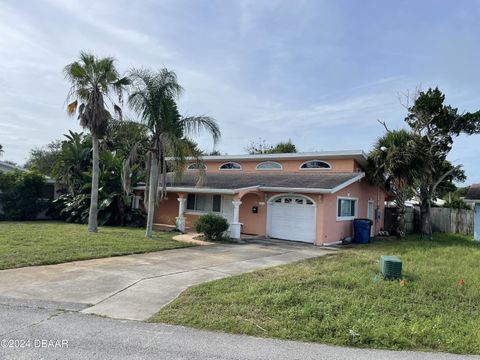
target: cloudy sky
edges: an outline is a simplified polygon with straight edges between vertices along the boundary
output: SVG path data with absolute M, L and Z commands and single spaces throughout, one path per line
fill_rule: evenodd
M 474 111 L 480 109 L 480 21 L 480 3 L 476 1 L 457 1 L 307 0 L 146 0 L 140 1 L 0 0 L 0 142 L 4 147 L 4 159 L 23 164 L 32 148 L 62 137 L 69 129 L 80 130 L 74 119 L 65 116 L 65 99 L 68 88 L 62 74 L 62 68 L 77 58 L 80 50 L 89 50 L 100 56 L 114 56 L 121 72 L 140 66 L 156 68 L 165 66 L 175 70 L 186 91 L 180 102 L 182 114 L 211 114 L 220 124 L 223 136 L 218 148 L 223 153 L 235 154 L 244 153 L 249 141 L 260 137 L 271 143 L 291 138 L 300 151 L 360 149 L 369 150 L 376 139 L 384 131 L 376 119 L 384 120 L 392 128 L 402 127 L 405 110 L 398 100 L 405 92 L 437 85 L 447 94 L 447 102 L 463 111 Z M 450 158 L 454 163 L 464 165 L 470 182 L 480 182 L 479 136 L 457 138 Z M 198 138 L 202 148 L 212 150 L 212 143 L 206 138 Z

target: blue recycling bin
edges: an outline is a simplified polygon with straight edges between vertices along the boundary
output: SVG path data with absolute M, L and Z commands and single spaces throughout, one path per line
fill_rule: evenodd
M 365 219 L 357 218 L 359 219 L 354 219 L 353 223 L 354 231 L 354 242 L 358 243 L 365 244 L 369 243 L 372 223 L 373 222 L 369 219 Z

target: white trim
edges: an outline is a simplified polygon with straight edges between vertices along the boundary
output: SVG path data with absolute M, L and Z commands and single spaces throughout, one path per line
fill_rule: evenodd
M 299 166 L 299 170 L 304 171 L 317 170 L 315 171 L 322 170 L 331 170 L 332 168 L 331 164 L 326 161 L 317 159 L 312 159 L 314 160 L 309 160 L 305 161 Z M 311 162 L 321 162 L 326 164 L 330 167 L 326 168 L 302 168 L 303 165 Z
M 205 194 L 223 194 L 232 195 L 236 193 L 235 190 L 229 189 L 217 189 L 205 188 L 183 187 L 168 187 L 166 188 L 167 192 L 179 192 Z M 144 190 L 144 186 L 142 189 L 137 189 L 140 190 Z
M 337 196 L 336 201 L 336 220 L 337 222 L 342 221 L 351 221 L 355 219 L 358 215 L 358 213 L 359 199 L 355 197 L 341 196 Z M 342 200 L 340 199 L 351 200 L 355 201 L 355 211 L 354 216 L 343 217 L 339 217 L 338 214 L 338 208 L 339 200 Z
M 366 162 L 367 156 L 363 150 L 355 149 L 357 150 L 322 151 L 320 152 L 307 152 L 291 153 L 269 154 L 257 154 L 249 155 L 251 154 L 235 155 L 223 155 L 203 156 L 202 161 L 218 161 L 251 160 L 288 159 L 294 159 L 323 158 L 353 158 L 357 157 Z M 192 157 L 188 157 L 187 160 L 195 160 Z M 167 160 L 171 160 L 173 158 L 167 158 Z
M 191 163 L 187 165 L 187 169 L 185 170 L 190 171 L 196 171 L 207 170 L 207 165 L 205 163 L 199 164 L 193 163 Z M 197 166 L 195 165 L 203 165 L 203 169 L 190 169 L 190 166 L 195 166 L 193 165 Z
M 332 189 L 331 189 L 330 193 L 333 194 L 360 180 L 364 178 L 367 175 L 364 173 L 360 173 L 359 175 L 343 183 Z
M 311 197 L 307 195 L 301 194 L 287 193 L 283 193 L 281 194 L 277 194 L 272 196 L 267 200 L 267 204 L 269 203 L 273 203 L 275 200 L 276 199 L 280 197 L 293 197 L 297 196 L 298 197 L 302 197 L 307 199 L 313 202 L 313 205 L 309 205 L 311 206 L 315 206 L 316 208 L 316 201 Z
M 238 162 L 232 161 L 228 161 L 223 163 L 218 167 L 218 170 L 223 171 L 240 171 L 242 170 L 242 166 Z M 226 169 L 222 169 L 222 165 L 223 166 L 227 164 L 231 164 L 229 163 L 235 164 L 239 166 L 239 168 Z
M 270 160 L 266 160 L 268 161 L 263 161 L 257 164 L 256 166 L 256 170 L 261 171 L 279 171 L 283 170 L 283 165 L 280 163 L 276 161 Z M 276 164 L 280 166 L 279 168 L 259 168 L 259 166 L 267 163 L 272 163 Z
M 302 188 L 280 187 L 268 187 L 260 186 L 258 189 L 262 191 L 277 192 L 284 192 L 292 194 L 293 193 L 304 193 L 323 194 L 329 194 L 331 193 L 331 189 L 309 188 Z

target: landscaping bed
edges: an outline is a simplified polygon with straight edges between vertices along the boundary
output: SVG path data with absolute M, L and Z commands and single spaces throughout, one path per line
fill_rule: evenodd
M 86 225 L 70 224 L 58 222 L 0 222 L 0 269 L 14 268 L 27 266 L 53 264 L 72 261 L 149 252 L 186 247 L 195 245 L 173 240 L 172 237 L 179 233 L 173 232 L 154 232 L 154 237 L 150 239 L 144 237 L 144 229 L 138 228 L 112 227 L 100 227 L 98 233 L 88 233 Z
M 359 245 L 340 254 L 304 261 L 210 282 L 188 289 L 179 298 L 156 314 L 151 321 L 185 325 L 197 328 L 268 337 L 352 346 L 392 349 L 409 349 L 463 353 L 480 353 L 480 244 L 466 237 L 457 235 L 436 234 L 433 241 L 421 240 L 416 236 L 410 236 L 405 240 L 380 240 L 368 245 Z M 398 255 L 402 258 L 404 281 L 384 281 L 379 275 L 379 259 L 381 255 Z

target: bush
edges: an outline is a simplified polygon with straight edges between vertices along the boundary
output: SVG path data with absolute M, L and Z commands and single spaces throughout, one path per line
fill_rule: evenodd
M 27 220 L 34 219 L 38 213 L 44 209 L 49 203 L 44 198 L 43 189 L 45 185 L 45 179 L 42 175 L 34 171 L 12 171 L 14 172 L 0 173 L 0 202 L 1 206 L 0 217 L 1 220 Z
M 195 225 L 195 230 L 200 233 L 203 233 L 206 239 L 216 241 L 222 240 L 224 232 L 228 229 L 229 225 L 228 221 L 223 217 L 219 215 L 213 214 L 207 214 L 199 217 Z
M 98 224 L 101 226 L 105 225 L 114 226 L 144 227 L 145 223 L 145 213 L 139 209 L 132 209 L 128 204 L 129 199 L 115 193 L 113 196 L 104 198 L 105 194 L 101 192 L 98 207 Z M 73 223 L 87 224 L 88 220 L 90 203 L 90 195 L 86 194 L 81 194 L 75 195 L 65 193 L 52 202 L 46 214 L 54 219 L 58 219 Z

